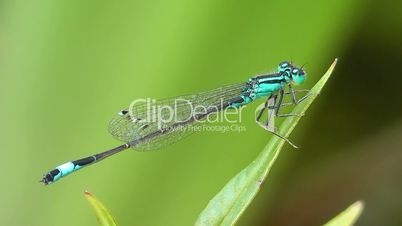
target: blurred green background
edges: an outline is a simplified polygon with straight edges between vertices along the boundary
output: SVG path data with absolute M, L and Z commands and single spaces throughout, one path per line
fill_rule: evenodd
M 97 225 L 96 219 L 83 196 L 84 189 L 91 191 L 110 209 L 120 225 L 192 225 L 209 200 L 237 173 L 255 158 L 271 136 L 254 123 L 254 105 L 243 110 L 243 122 L 247 129 L 245 133 L 205 133 L 194 135 L 159 152 L 125 152 L 46 187 L 38 182 L 43 173 L 60 163 L 102 151 L 120 144 L 107 133 L 107 123 L 113 115 L 138 97 L 160 98 L 206 90 L 222 85 L 245 81 L 250 76 L 275 69 L 280 61 L 292 59 L 298 66 L 307 62 L 308 82 L 301 88 L 309 88 L 318 80 L 335 57 L 339 57 L 338 65 L 330 81 L 296 129 L 291 139 L 302 148 L 295 151 L 287 144 L 260 193 L 241 219 L 238 225 L 320 225 L 358 199 L 365 200 L 366 208 L 356 225 L 402 225 L 402 108 L 401 104 L 402 22 L 402 1 L 346 0 L 320 1 L 186 1 L 182 0 L 120 1 L 22 1 L 2 0 L 0 4 L 0 58 L 1 148 L 0 225 Z

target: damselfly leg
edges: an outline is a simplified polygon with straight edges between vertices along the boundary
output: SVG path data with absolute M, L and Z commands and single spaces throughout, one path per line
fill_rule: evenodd
M 309 90 L 305 89 L 297 90 L 293 90 L 293 89 L 289 84 L 289 92 L 285 92 L 282 94 L 286 95 L 290 95 L 292 100 L 292 102 L 288 103 L 282 103 L 279 105 L 278 105 L 276 117 L 287 117 L 294 116 L 301 117 L 305 115 L 303 114 L 279 114 L 279 108 L 280 108 L 292 105 L 296 105 L 300 103 L 310 96 Z M 306 93 L 308 94 L 304 95 L 299 99 L 297 99 L 296 94 L 297 93 Z
M 298 100 L 296 97 L 295 93 L 301 93 L 310 91 L 308 90 L 294 90 L 290 88 L 289 92 L 284 92 L 284 90 L 281 90 L 276 94 L 269 96 L 265 102 L 257 108 L 256 112 L 258 112 L 256 119 L 257 124 L 266 130 L 283 139 L 295 148 L 299 148 L 295 145 L 288 139 L 278 133 L 275 124 L 275 117 L 300 117 L 304 115 L 300 114 L 291 114 L 293 113 L 285 114 L 279 114 L 280 110 L 282 106 L 296 105 L 306 99 L 310 94 L 308 93 Z M 284 95 L 291 95 L 292 103 L 283 103 Z M 267 119 L 265 123 L 260 120 L 265 110 L 267 110 Z
M 293 104 L 295 104 L 295 105 L 301 102 L 307 98 L 309 96 L 310 96 L 309 90 L 306 89 L 294 90 L 292 86 L 289 83 L 288 88 L 289 86 L 289 92 L 285 93 L 286 94 L 290 94 L 292 99 Z M 305 93 L 303 92 L 307 93 L 307 94 L 303 96 L 303 97 L 298 100 L 296 96 L 296 93 Z

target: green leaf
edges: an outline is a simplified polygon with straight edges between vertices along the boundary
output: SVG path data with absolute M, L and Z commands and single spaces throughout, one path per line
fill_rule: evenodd
M 323 226 L 352 226 L 357 220 L 361 214 L 363 210 L 365 204 L 361 201 L 357 201 L 350 206 L 349 207 L 327 223 Z
M 280 151 L 286 141 L 276 136 L 272 136 L 268 143 L 256 159 L 227 183 L 223 189 L 212 199 L 200 215 L 195 224 L 196 225 L 234 225 L 256 195 L 280 152 Z M 303 114 L 308 108 L 321 91 L 321 90 L 329 78 L 336 64 L 337 60 L 336 58 L 329 69 L 310 91 L 310 95 L 307 99 L 300 103 L 293 109 L 292 113 L 299 114 Z M 287 117 L 280 127 L 278 132 L 286 137 L 288 137 L 295 127 L 300 119 L 300 117 Z
M 110 213 L 102 203 L 93 196 L 90 192 L 86 191 L 84 192 L 85 196 L 91 205 L 94 211 L 98 221 L 100 225 L 105 226 L 116 226 L 115 220 L 114 219 Z

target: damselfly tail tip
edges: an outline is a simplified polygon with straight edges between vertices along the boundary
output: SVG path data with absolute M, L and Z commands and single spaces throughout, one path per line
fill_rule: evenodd
M 42 176 L 44 177 L 38 182 L 42 182 L 44 185 L 48 185 L 50 182 L 46 177 L 46 175 Z
M 39 181 L 45 184 L 46 185 L 48 185 L 52 183 L 57 179 L 54 178 L 58 178 L 54 176 L 57 176 L 59 174 L 59 170 L 57 169 L 55 169 L 43 175 L 42 179 Z
M 48 185 L 48 183 L 45 178 L 42 178 L 39 182 L 43 183 L 44 185 Z

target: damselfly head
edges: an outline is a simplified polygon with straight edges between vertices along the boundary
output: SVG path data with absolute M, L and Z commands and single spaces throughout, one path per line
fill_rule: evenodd
M 299 85 L 303 83 L 304 82 L 306 78 L 306 74 L 304 70 L 300 68 L 294 67 L 293 69 L 292 67 L 291 73 L 291 77 L 292 81 L 295 85 Z

